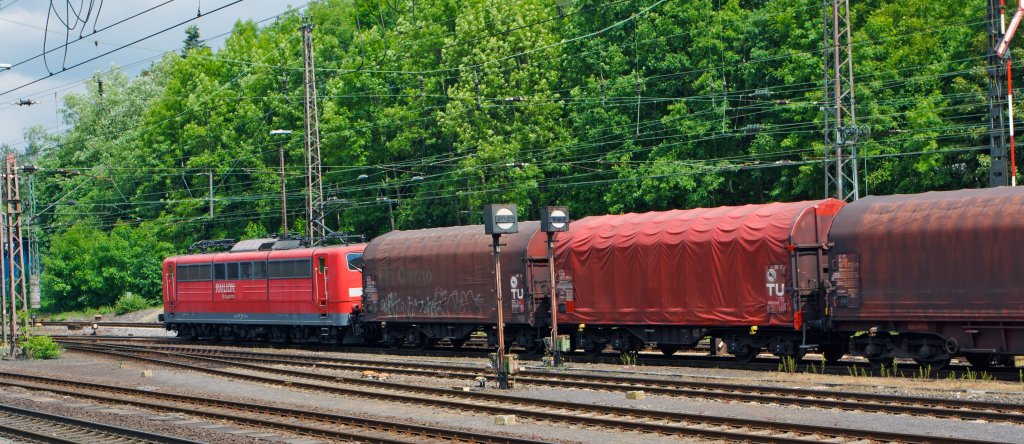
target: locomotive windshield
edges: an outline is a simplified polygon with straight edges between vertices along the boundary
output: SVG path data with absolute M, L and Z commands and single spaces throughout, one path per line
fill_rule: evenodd
M 362 272 L 365 264 L 363 260 L 363 253 L 349 253 L 345 256 L 348 263 L 349 270 Z

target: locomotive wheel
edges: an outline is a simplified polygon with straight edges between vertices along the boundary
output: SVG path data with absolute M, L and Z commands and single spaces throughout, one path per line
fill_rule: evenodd
M 758 355 L 761 349 L 749 346 L 743 346 L 742 349 L 732 354 L 739 363 L 749 363 L 753 361 Z
M 984 370 L 990 368 L 993 359 L 993 355 L 988 353 L 969 353 L 964 356 L 973 368 L 980 370 Z
M 658 347 L 661 352 L 666 356 L 670 356 L 677 352 L 680 347 L 676 345 L 671 345 L 665 344 L 667 345 L 659 345 Z

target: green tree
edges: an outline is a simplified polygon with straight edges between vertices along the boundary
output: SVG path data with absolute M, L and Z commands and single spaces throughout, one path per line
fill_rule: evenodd
M 197 50 L 207 49 L 208 47 L 201 38 L 199 29 L 197 25 L 192 24 L 187 27 L 185 31 L 186 38 L 183 41 L 184 45 L 182 49 L 182 58 L 187 57 L 190 52 Z

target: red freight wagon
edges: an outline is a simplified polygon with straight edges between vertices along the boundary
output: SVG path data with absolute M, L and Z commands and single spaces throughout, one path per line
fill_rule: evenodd
M 844 331 L 866 331 L 870 334 L 854 336 L 850 342 L 851 352 L 884 362 L 894 357 L 906 357 L 937 366 L 944 365 L 952 354 L 962 353 L 975 365 L 986 366 L 994 359 L 1009 360 L 1011 356 L 1024 354 L 1024 278 L 1019 259 L 1024 242 L 1024 189 L 1003 188 L 934 192 L 912 195 L 870 196 L 846 206 L 837 217 L 830 232 L 830 239 L 835 245 L 831 253 L 834 292 L 830 298 L 835 328 Z
M 485 331 L 496 341 L 493 329 L 496 319 L 496 299 L 491 236 L 486 234 L 482 225 L 391 232 L 376 238 L 367 246 L 364 257 L 364 325 L 370 340 L 399 346 L 407 342 L 423 348 L 445 337 L 458 347 L 474 331 Z M 540 310 L 529 290 L 534 279 L 547 280 L 547 268 L 541 268 L 538 273 L 532 272 L 526 257 L 528 243 L 539 228 L 539 222 L 521 222 L 518 233 L 501 236 L 501 264 L 504 313 L 509 339 L 529 348 L 539 348 L 541 343 L 537 338 L 546 336 L 548 329 L 540 329 L 535 320 L 550 316 Z
M 587 217 L 571 223 L 569 232 L 558 233 L 556 246 L 560 316 L 564 332 L 573 331 L 576 344 L 589 353 L 598 353 L 609 343 L 619 350 L 637 349 L 645 344 L 656 343 L 667 353 L 696 344 L 701 338 L 711 335 L 725 339 L 731 352 L 742 359 L 752 359 L 764 345 L 779 355 L 800 356 L 800 313 L 814 308 L 804 304 L 821 294 L 820 265 L 826 263 L 820 251 L 830 224 L 843 203 L 833 199 L 817 201 L 754 205 Z M 532 256 L 543 255 L 545 238 L 542 232 L 531 245 Z
M 168 330 L 177 330 L 181 336 L 252 339 L 337 341 L 343 337 L 361 303 L 361 273 L 351 262 L 361 257 L 363 245 L 311 248 L 297 248 L 297 241 L 278 241 L 271 238 L 238 242 L 229 252 L 168 257 L 163 264 L 164 321 Z

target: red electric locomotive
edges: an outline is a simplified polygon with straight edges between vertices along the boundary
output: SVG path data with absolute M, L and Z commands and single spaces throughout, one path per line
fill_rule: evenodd
M 364 245 L 301 248 L 296 240 L 255 239 L 238 242 L 227 252 L 211 253 L 170 257 L 163 262 L 163 295 L 165 310 L 162 319 L 168 329 L 177 331 L 180 336 L 254 340 L 258 339 L 323 342 L 333 343 L 342 340 L 351 326 L 353 313 L 358 312 L 362 294 L 360 271 L 353 263 L 361 258 Z

